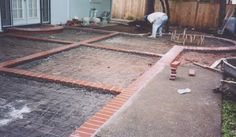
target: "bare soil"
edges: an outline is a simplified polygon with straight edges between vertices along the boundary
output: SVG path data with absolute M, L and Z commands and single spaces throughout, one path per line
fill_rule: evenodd
M 166 35 L 165 35 L 161 37 L 153 38 L 149 38 L 146 36 L 137 36 L 123 35 L 119 35 L 111 38 L 99 41 L 94 43 L 95 44 L 103 45 L 116 48 L 117 47 L 118 48 L 143 52 L 147 52 L 161 54 L 167 53 L 174 45 L 180 45 L 180 46 L 182 45 L 171 41 L 170 38 L 170 36 Z M 205 41 L 204 45 L 198 46 L 195 45 L 196 48 L 197 47 L 217 47 L 234 46 L 233 44 L 222 40 L 219 40 L 211 38 L 206 38 Z M 185 45 L 188 46 L 194 46 L 194 45 Z
M 20 78 L 17 78 L 4 75 L 0 75 L 0 133 L 1 137 L 68 137 L 74 130 L 76 128 L 82 125 L 87 119 L 93 115 L 99 110 L 110 100 L 114 97 L 114 95 L 108 94 L 104 94 L 100 91 L 96 90 L 90 90 L 83 88 L 71 88 L 51 83 L 37 82 L 32 80 L 28 80 Z
M 216 61 L 222 58 L 232 57 L 236 57 L 236 52 L 232 52 L 220 53 L 207 53 L 191 52 L 185 52 L 181 54 L 178 60 L 180 60 L 182 64 L 186 64 L 191 63 L 191 61 L 197 62 L 205 65 L 211 65 Z
M 37 37 L 45 38 L 54 39 L 59 39 L 63 40 L 72 41 L 78 42 L 84 40 L 85 40 L 99 36 L 104 35 L 104 33 L 89 32 L 80 30 L 72 29 L 64 29 L 62 33 L 50 34 L 36 34 L 32 36 Z
M 56 48 L 60 46 L 64 46 L 62 44 L 45 42 L 39 41 L 34 41 L 22 39 L 14 38 L 15 37 L 10 37 L 0 36 L 0 62 L 2 62 L 8 60 L 14 59 L 16 58 L 26 56 L 35 53 L 48 50 L 54 48 Z
M 128 33 L 139 34 L 151 32 L 151 26 L 150 28 L 144 27 L 146 28 L 143 28 L 137 25 L 138 26 L 132 25 L 128 25 L 128 24 L 126 25 L 122 24 L 118 24 L 113 26 L 99 27 L 98 27 L 94 29 L 99 29 L 111 31 L 115 31 Z
M 153 38 L 142 37 L 136 36 L 123 35 L 119 35 L 111 38 L 96 42 L 93 44 L 105 45 L 110 47 L 126 49 L 127 50 L 131 50 L 143 52 L 147 52 L 154 53 L 163 54 L 169 51 L 175 44 L 168 40 L 171 37 L 167 36 L 159 37 L 155 39 Z
M 136 55 L 127 53 L 117 52 L 112 51 L 86 47 L 83 46 L 78 48 L 51 56 L 47 58 L 19 66 L 17 68 L 26 69 L 35 72 L 40 72 L 52 75 L 62 76 L 67 77 L 89 81 L 100 83 L 108 84 L 117 86 L 126 87 L 155 63 L 158 61 L 159 57 L 152 57 Z

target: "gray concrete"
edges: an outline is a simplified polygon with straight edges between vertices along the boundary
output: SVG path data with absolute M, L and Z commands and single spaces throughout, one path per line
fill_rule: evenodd
M 146 88 L 136 94 L 131 100 L 132 102 L 124 108 L 114 117 L 97 133 L 96 137 L 169 137 L 220 137 L 221 121 L 221 115 L 220 111 L 221 103 L 221 95 L 213 93 L 212 89 L 216 87 L 219 83 L 220 75 L 194 66 L 186 66 L 178 69 L 178 79 L 175 81 L 168 81 L 170 70 L 167 68 L 153 79 Z M 183 95 L 179 95 L 176 90 L 183 88 L 190 88 L 193 92 Z M 188 69 L 194 67 L 197 73 L 197 77 L 188 77 Z

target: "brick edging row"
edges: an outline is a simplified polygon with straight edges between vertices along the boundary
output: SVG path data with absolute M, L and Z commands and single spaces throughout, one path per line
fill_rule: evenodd
M 12 34 L 14 33 L 8 33 L 6 34 L 5 35 L 5 36 L 14 37 L 22 39 L 33 40 L 37 41 L 50 42 L 62 44 L 70 44 L 77 43 L 79 42 L 69 41 L 56 39 L 42 38 L 35 37 L 26 35 Z
M 124 88 L 116 86 L 106 84 L 90 82 L 88 81 L 81 80 L 70 78 L 59 76 L 55 76 L 42 73 L 27 71 L 28 70 L 24 70 L 13 68 L 6 68 L 0 67 L 0 72 L 4 73 L 11 74 L 28 78 L 32 78 L 38 80 L 44 80 L 50 82 L 60 83 L 65 85 L 69 85 L 82 87 L 95 89 L 99 90 L 103 90 L 104 92 L 108 92 L 114 94 L 118 94 L 123 92 L 124 90 Z
M 50 27 L 38 28 L 21 28 L 17 27 L 9 28 L 6 30 L 11 33 L 24 34 L 48 34 L 59 33 L 63 31 L 64 27 L 62 26 L 60 26 L 50 25 Z

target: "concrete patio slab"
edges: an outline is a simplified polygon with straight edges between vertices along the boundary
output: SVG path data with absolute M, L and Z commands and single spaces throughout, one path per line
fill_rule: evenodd
M 179 67 L 176 81 L 169 81 L 170 68 L 167 67 L 164 71 L 159 74 L 143 89 L 134 96 L 129 103 L 106 124 L 102 128 L 96 135 L 96 137 L 145 137 L 196 137 L 221 137 L 221 95 L 213 93 L 212 89 L 216 87 L 219 83 L 220 75 L 216 73 L 193 66 Z M 177 89 L 190 88 L 193 92 L 181 96 L 177 91 Z M 188 70 L 193 67 L 196 71 L 197 77 L 188 77 Z

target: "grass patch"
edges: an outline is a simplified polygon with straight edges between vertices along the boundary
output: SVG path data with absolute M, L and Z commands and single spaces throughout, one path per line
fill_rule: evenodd
M 223 101 L 222 116 L 222 136 L 225 137 L 236 137 L 236 96 L 229 93 L 224 93 L 223 97 Z

